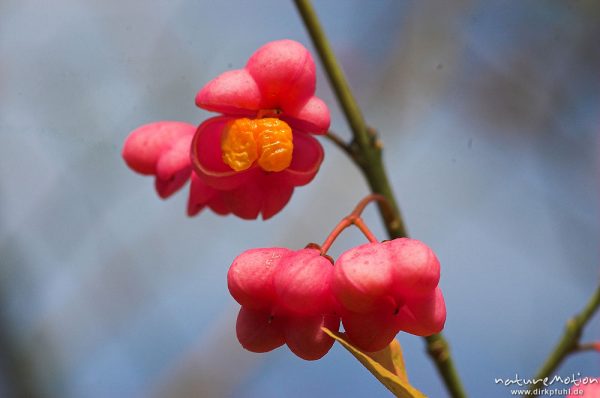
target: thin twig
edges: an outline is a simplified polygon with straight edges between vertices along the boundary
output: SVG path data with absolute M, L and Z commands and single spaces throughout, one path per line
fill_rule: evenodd
M 576 346 L 572 351 L 574 353 L 592 351 L 600 351 L 600 343 L 598 342 L 590 342 L 588 343 L 581 343 Z
M 332 131 L 328 131 L 324 136 L 340 149 L 344 152 L 352 159 L 354 159 L 354 153 L 351 148 L 351 145 L 343 140 L 342 138 L 333 132 Z
M 534 379 L 540 381 L 530 386 L 530 391 L 538 389 L 541 387 L 543 379 L 550 376 L 558 367 L 567 356 L 577 350 L 582 331 L 585 326 L 600 306 L 600 287 L 599 285 L 582 311 L 567 321 L 564 333 L 559 341 L 539 370 Z

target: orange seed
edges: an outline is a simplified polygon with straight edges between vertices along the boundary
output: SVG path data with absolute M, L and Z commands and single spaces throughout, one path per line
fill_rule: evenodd
M 291 127 L 285 122 L 276 118 L 268 118 L 256 119 L 240 118 L 230 122 L 226 127 L 221 141 L 222 157 L 223 161 L 236 171 L 246 170 L 256 161 L 261 168 L 266 171 L 276 172 L 284 170 L 291 164 L 293 149 L 293 137 Z

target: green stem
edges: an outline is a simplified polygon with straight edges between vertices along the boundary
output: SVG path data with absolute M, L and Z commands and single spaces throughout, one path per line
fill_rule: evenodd
M 550 376 L 558 367 L 567 356 L 573 352 L 577 351 L 580 337 L 585 326 L 600 306 L 600 285 L 591 297 L 583 310 L 578 314 L 567 321 L 563 335 L 555 347 L 539 370 L 534 379 L 541 382 L 531 385 L 530 390 L 534 390 L 541 387 L 543 379 Z
M 296 5 L 307 28 L 327 73 L 329 79 L 353 133 L 354 140 L 349 149 L 353 159 L 364 173 L 372 192 L 384 195 L 388 200 L 393 208 L 393 213 L 386 209 L 382 205 L 378 206 L 391 238 L 401 237 L 408 235 L 405 228 L 382 162 L 382 145 L 372 130 L 368 128 L 357 103 L 325 35 L 309 0 L 295 0 Z
M 335 93 L 353 133 L 353 141 L 349 148 L 351 157 L 362 171 L 369 185 L 372 192 L 383 195 L 391 206 L 388 207 L 379 202 L 379 210 L 390 238 L 395 238 L 408 236 L 383 163 L 381 142 L 373 131 L 368 128 L 360 110 L 323 30 L 316 14 L 309 0 L 294 0 L 297 8 L 316 48 Z M 460 378 L 453 363 L 448 343 L 441 333 L 425 338 L 428 352 L 442 378 L 451 397 L 458 398 L 466 397 Z

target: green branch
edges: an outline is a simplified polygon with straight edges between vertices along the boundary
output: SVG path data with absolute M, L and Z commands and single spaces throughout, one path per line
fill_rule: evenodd
M 317 16 L 309 0 L 294 0 L 319 55 L 335 93 L 353 133 L 353 141 L 348 147 L 348 152 L 363 173 L 373 193 L 377 193 L 385 196 L 392 208 L 388 208 L 380 204 L 379 210 L 390 238 L 395 238 L 408 236 L 383 163 L 382 154 L 383 145 L 374 131 L 368 128 L 360 110 L 321 26 Z M 437 334 L 425 338 L 428 353 L 435 364 L 451 396 L 455 398 L 461 398 L 466 396 L 459 377 L 453 363 L 448 344 L 442 334 Z
M 572 353 L 578 351 L 579 346 L 579 342 L 583 329 L 588 322 L 600 306 L 600 285 L 589 300 L 582 312 L 576 315 L 567 321 L 563 335 L 538 372 L 534 379 L 541 381 L 529 387 L 531 391 L 541 387 L 543 379 L 550 376 L 558 367 L 567 356 Z

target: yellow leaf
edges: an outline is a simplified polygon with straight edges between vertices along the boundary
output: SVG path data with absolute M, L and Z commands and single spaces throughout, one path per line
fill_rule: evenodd
M 368 354 L 355 347 L 346 340 L 344 333 L 334 332 L 324 327 L 323 331 L 340 343 L 345 348 L 366 368 L 387 388 L 396 396 L 402 398 L 426 398 L 426 396 L 409 384 L 399 343 L 395 340 L 384 350 L 374 353 Z
M 403 381 L 408 384 L 409 382 L 404 361 L 401 347 L 398 341 L 395 338 L 385 349 L 375 352 L 370 353 L 366 352 L 364 353 L 367 355 L 391 372 L 396 375 Z

